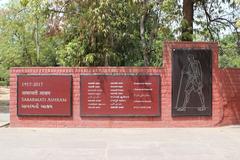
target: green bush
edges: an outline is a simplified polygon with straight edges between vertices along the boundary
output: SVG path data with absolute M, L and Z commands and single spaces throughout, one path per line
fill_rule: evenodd
M 8 86 L 9 82 L 8 84 L 8 81 L 0 81 L 0 86 Z
M 8 70 L 0 69 L 0 86 L 5 86 L 9 85 L 9 74 Z

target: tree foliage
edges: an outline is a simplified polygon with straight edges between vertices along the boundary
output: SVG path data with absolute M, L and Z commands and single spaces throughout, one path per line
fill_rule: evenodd
M 172 40 L 215 41 L 219 41 L 221 46 L 220 59 L 220 63 L 222 67 L 231 66 L 231 67 L 240 66 L 239 57 L 239 45 L 240 41 L 239 30 L 240 7 L 237 1 L 225 0 L 192 0 L 192 9 L 194 13 L 190 24 L 186 14 L 183 9 L 184 2 L 191 0 L 187 0 L 100 0 L 96 1 L 92 0 L 30 0 L 12 0 L 7 4 L 0 8 L 0 79 L 7 79 L 8 75 L 7 71 L 10 67 L 23 66 L 148 66 L 162 66 L 162 47 L 163 41 Z

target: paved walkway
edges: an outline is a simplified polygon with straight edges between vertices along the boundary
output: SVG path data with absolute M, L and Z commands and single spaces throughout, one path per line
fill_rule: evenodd
M 46 129 L 12 128 L 0 128 L 0 159 L 3 160 L 82 160 L 240 160 L 240 126 L 232 126 L 234 127 L 212 128 L 191 128 L 183 129 L 179 128 L 173 129 L 168 129 L 164 128 L 158 129 L 82 129 L 78 128 L 72 129 L 67 128 L 59 129 Z
M 0 159 L 3 160 L 240 160 L 240 126 L 231 126 L 233 127 L 211 128 L 179 128 L 169 129 L 165 128 L 155 129 L 86 129 L 77 128 L 73 129 L 68 128 L 56 129 L 42 129 L 20 128 L 0 128 Z M 8 107 L 9 93 L 9 89 L 5 88 L 0 88 L 0 126 L 9 122 L 9 111 Z
M 1 126 L 5 124 L 9 123 L 9 88 L 4 87 L 0 87 L 0 126 Z

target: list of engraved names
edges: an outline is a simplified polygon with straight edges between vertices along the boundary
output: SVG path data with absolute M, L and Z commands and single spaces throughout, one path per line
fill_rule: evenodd
M 103 115 L 117 115 L 152 114 L 157 113 L 159 108 L 159 87 L 160 75 L 113 75 L 115 76 L 107 75 L 98 75 L 92 76 L 82 75 L 81 78 L 81 91 L 82 111 L 92 115 L 96 114 Z

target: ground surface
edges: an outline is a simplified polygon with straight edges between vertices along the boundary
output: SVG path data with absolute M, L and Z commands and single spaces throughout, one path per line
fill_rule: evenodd
M 45 129 L 1 128 L 0 131 L 0 152 L 1 160 L 69 160 L 239 160 L 240 156 L 240 126 L 232 126 L 234 127 L 212 128 L 190 128 L 180 129 L 182 128 L 168 129 L 164 128 L 160 129 L 81 129 L 77 128 L 73 129 L 68 128 L 60 129 Z
M 0 87 L 0 126 L 5 125 L 3 124 L 9 123 L 9 88 L 5 87 Z
M 240 126 L 231 126 L 233 127 L 209 128 L 176 128 L 172 129 L 168 128 L 152 129 L 95 129 L 74 128 L 50 129 L 13 128 L 0 128 L 0 159 L 3 160 L 73 160 L 240 160 Z M 9 89 L 0 87 L 0 126 L 9 122 L 9 111 L 8 107 L 9 95 Z

